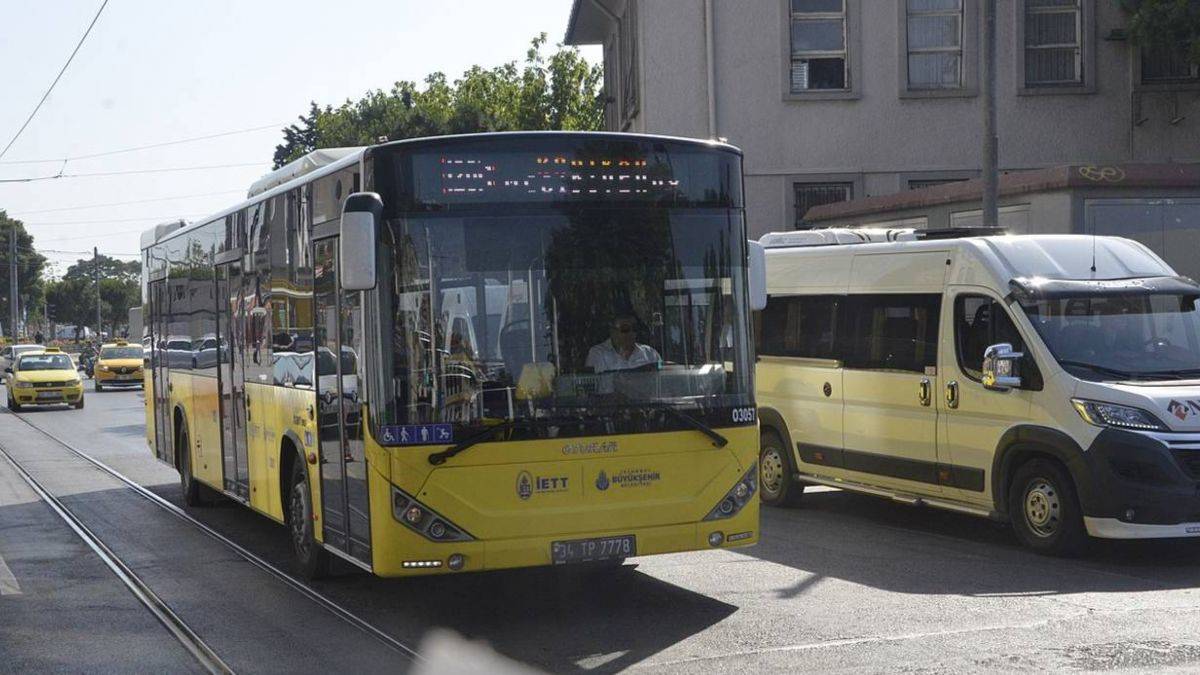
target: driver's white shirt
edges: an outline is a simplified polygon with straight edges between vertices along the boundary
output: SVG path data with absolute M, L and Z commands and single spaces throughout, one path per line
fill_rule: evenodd
M 585 364 L 597 373 L 609 371 L 633 369 L 651 364 L 657 364 L 660 360 L 659 354 L 651 347 L 647 345 L 636 343 L 632 351 L 627 358 L 617 351 L 609 339 L 590 348 Z

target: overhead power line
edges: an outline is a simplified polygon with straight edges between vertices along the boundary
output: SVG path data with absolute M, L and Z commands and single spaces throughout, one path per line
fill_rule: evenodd
M 0 164 L 9 165 L 53 163 L 90 159 L 144 150 L 170 146 L 270 129 L 279 129 L 287 125 L 285 123 L 281 123 L 229 131 L 206 135 L 114 150 L 89 154 L 56 158 L 24 160 L 13 160 L 0 162 Z
M 96 240 L 117 235 L 128 234 L 137 234 L 143 232 L 150 228 L 138 228 L 138 229 L 118 231 L 114 232 L 94 233 L 86 235 L 69 237 L 37 238 L 38 241 L 60 242 L 65 241 L 75 241 L 87 239 Z
M 30 227 L 38 227 L 64 225 L 117 223 L 147 221 L 156 221 L 160 222 L 173 221 L 177 221 L 181 218 L 193 218 L 208 214 L 204 213 L 197 213 L 195 214 L 174 214 L 162 216 L 126 218 L 120 219 L 97 219 L 62 221 L 40 221 L 26 222 L 25 224 Z
M 70 55 L 46 91 L 25 121 L 13 137 L 0 153 L 0 159 L 6 154 L 34 118 L 71 63 L 103 12 L 109 0 L 104 0 L 88 27 L 72 51 Z
M 263 166 L 265 162 L 252 162 L 215 165 L 147 169 L 120 171 L 63 174 L 13 179 L 0 179 L 0 183 L 23 183 L 70 178 L 78 178 L 110 176 L 194 171 L 255 166 Z
M 167 201 L 233 194 L 245 194 L 245 189 L 232 190 L 165 197 L 130 201 L 83 205 L 45 209 L 21 211 L 7 213 L 11 217 L 25 216 L 31 214 L 38 214 L 89 209 Z

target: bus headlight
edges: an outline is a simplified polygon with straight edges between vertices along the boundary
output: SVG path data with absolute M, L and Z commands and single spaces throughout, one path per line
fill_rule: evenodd
M 392 485 L 392 502 L 394 519 L 429 540 L 438 542 L 469 541 L 475 539 L 470 534 L 403 491 Z
M 743 476 L 705 517 L 705 521 L 724 519 L 732 517 L 741 511 L 744 506 L 756 495 L 758 474 L 756 461 Z

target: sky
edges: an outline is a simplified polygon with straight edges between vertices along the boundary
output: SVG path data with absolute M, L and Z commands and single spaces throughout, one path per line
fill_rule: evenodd
M 531 38 L 544 31 L 552 44 L 562 41 L 572 0 L 337 0 L 205 0 L 189 2 L 154 0 L 110 0 L 83 46 L 32 122 L 0 162 L 0 180 L 52 175 L 138 171 L 148 169 L 242 165 L 215 169 L 54 179 L 27 183 L 0 183 L 0 208 L 24 222 L 57 276 L 96 245 L 102 253 L 131 259 L 137 255 L 140 232 L 158 223 L 180 218 L 195 219 L 239 202 L 251 182 L 269 170 L 275 146 L 283 140 L 280 129 L 307 111 L 310 100 L 335 105 L 400 80 L 420 81 L 430 72 L 443 71 L 452 79 L 473 65 L 492 66 L 523 58 Z M 101 5 L 101 0 L 0 0 L 0 149 L 8 143 L 52 81 Z M 63 159 L 255 128 L 259 130 L 206 140 L 87 159 Z M 586 48 L 583 54 L 593 62 L 601 60 L 598 48 Z M 144 203 L 97 206 L 136 201 Z

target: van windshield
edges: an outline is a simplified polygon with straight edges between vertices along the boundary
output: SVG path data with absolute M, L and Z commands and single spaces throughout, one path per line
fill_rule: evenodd
M 1133 379 L 1172 379 L 1200 376 L 1200 318 L 1193 295 L 1166 294 L 1162 295 L 1116 296 L 1092 295 L 1035 300 L 1021 303 L 1027 316 L 1055 357 L 1069 372 L 1080 378 L 1095 381 Z

